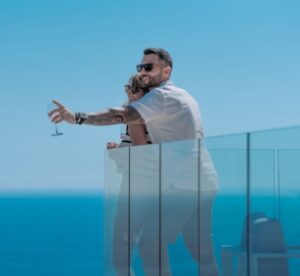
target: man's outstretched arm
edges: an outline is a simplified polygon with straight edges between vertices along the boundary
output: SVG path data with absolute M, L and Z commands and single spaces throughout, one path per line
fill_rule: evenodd
M 91 113 L 74 113 L 59 102 L 57 101 L 52 101 L 57 105 L 57 109 L 54 110 L 50 113 L 51 121 L 55 123 L 59 123 L 63 121 L 73 124 L 78 123 L 82 123 L 92 125 L 99 125 L 99 126 L 103 125 L 124 124 L 139 124 L 144 123 L 143 119 L 137 111 L 133 108 L 129 106 L 122 107 L 118 108 L 110 108 L 99 112 Z

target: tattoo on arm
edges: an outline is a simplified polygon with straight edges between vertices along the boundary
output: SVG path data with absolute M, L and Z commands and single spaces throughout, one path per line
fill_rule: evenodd
M 94 113 L 87 113 L 87 118 L 85 122 L 84 121 L 85 124 L 96 125 L 103 125 L 124 124 L 139 124 L 144 123 L 144 121 L 140 114 L 132 107 L 128 106 L 124 106 L 126 107 L 118 108 L 111 108 L 100 112 Z
M 137 110 L 130 106 L 126 106 L 128 107 L 125 107 L 125 123 L 129 124 L 133 123 L 134 124 L 143 124 L 145 123 L 143 118 L 141 116 Z

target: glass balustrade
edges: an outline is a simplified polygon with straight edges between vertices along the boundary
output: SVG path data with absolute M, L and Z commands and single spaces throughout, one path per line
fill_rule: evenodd
M 269 276 L 296 276 L 300 274 L 300 221 L 298 217 L 300 210 L 300 127 L 206 138 L 205 142 L 201 140 L 177 141 L 159 144 L 115 149 L 106 151 L 105 164 L 105 248 L 104 275 L 218 275 L 231 276 L 238 275 Z

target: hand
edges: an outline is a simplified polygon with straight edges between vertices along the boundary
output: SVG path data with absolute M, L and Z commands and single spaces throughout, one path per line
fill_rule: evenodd
M 127 95 L 129 103 L 130 102 L 134 102 L 136 100 L 136 96 L 132 91 L 131 89 L 126 89 L 125 91 Z
M 66 107 L 57 101 L 55 100 L 53 100 L 53 102 L 56 106 L 57 104 L 57 108 L 50 112 L 50 115 L 49 113 L 52 122 L 55 123 L 59 123 L 63 121 L 73 124 L 75 123 L 75 113 L 66 108 Z
M 114 149 L 119 147 L 119 144 L 118 144 L 114 142 L 108 142 L 106 146 L 107 149 Z

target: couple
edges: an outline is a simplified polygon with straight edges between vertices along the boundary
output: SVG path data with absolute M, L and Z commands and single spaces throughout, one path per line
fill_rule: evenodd
M 129 124 L 129 129 L 136 128 L 132 133 L 141 137 L 145 137 L 145 125 L 152 143 L 155 144 L 170 141 L 203 139 L 203 132 L 199 106 L 193 97 L 184 90 L 175 86 L 170 80 L 173 64 L 172 58 L 166 50 L 158 48 L 146 48 L 144 53 L 141 64 L 137 65 L 137 69 L 143 90 L 150 90 L 144 96 L 120 108 L 111 108 L 95 113 L 72 112 L 59 102 L 54 101 L 58 107 L 50 114 L 53 122 L 58 123 L 63 121 L 73 124 L 103 125 L 122 124 Z M 182 233 L 187 247 L 194 259 L 199 262 L 201 275 L 214 276 L 218 275 L 216 262 L 214 258 L 211 231 L 211 221 L 213 201 L 217 190 L 217 178 L 215 170 L 208 153 L 204 147 L 201 150 L 199 171 L 200 169 L 200 205 L 192 207 L 185 203 L 181 206 L 180 202 L 189 203 L 189 196 L 194 196 L 197 191 L 191 187 L 185 189 L 191 179 L 196 179 L 196 168 L 184 173 L 180 172 L 180 165 L 186 166 L 189 162 L 193 163 L 197 156 L 193 156 L 193 160 L 189 159 L 187 163 L 182 163 L 180 153 L 176 159 L 176 150 L 170 166 L 177 167 L 177 171 L 171 176 L 169 190 L 176 200 L 172 200 L 165 210 L 169 209 L 173 211 L 166 218 L 166 223 L 176 221 L 176 227 L 169 227 L 173 229 L 172 238 Z M 155 238 L 151 233 L 151 224 L 144 227 L 139 243 L 139 248 L 142 258 L 146 275 L 159 275 L 155 260 L 158 256 L 156 251 L 150 250 Z M 163 275 L 171 275 L 167 263 L 167 252 L 162 252 L 165 258 Z M 171 242 L 166 239 L 163 236 L 163 244 Z M 163 246 L 163 251 L 167 251 L 167 246 Z M 151 186 L 149 178 L 146 183 Z M 185 156 L 192 156 L 191 153 Z

